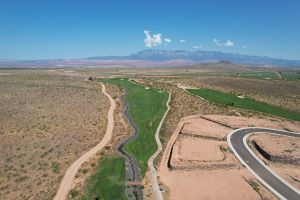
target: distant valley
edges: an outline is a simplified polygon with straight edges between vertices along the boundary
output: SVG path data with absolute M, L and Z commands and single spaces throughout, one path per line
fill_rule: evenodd
M 300 60 L 293 60 L 274 58 L 263 56 L 254 56 L 220 52 L 214 51 L 197 51 L 193 52 L 180 50 L 159 50 L 149 49 L 131 54 L 127 56 L 102 56 L 77 59 L 61 59 L 39 60 L 0 60 L 0 68 L 48 68 L 71 67 L 127 67 L 159 67 L 182 66 L 187 66 L 202 63 L 213 63 L 222 62 L 240 64 L 253 66 L 274 67 L 279 67 L 300 68 Z

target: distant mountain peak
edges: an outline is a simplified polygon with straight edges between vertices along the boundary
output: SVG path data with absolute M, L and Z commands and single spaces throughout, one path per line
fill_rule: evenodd
M 236 53 L 227 53 L 216 51 L 204 51 L 200 50 L 196 51 L 174 50 L 147 49 L 130 55 L 127 57 L 130 59 L 136 60 L 159 61 L 183 60 L 188 60 L 195 63 L 212 62 L 212 61 L 216 62 L 223 61 L 240 64 L 255 65 L 264 65 L 283 66 L 296 67 L 300 67 L 300 60 L 292 60 L 276 58 L 273 58 L 265 56 L 256 56 L 244 55 Z
M 268 56 L 253 56 L 234 53 L 227 53 L 215 51 L 204 51 L 200 50 L 196 51 L 173 50 L 147 49 L 125 56 L 102 56 L 79 59 L 69 59 L 71 60 L 63 59 L 42 60 L 20 61 L 0 61 L 0 67 L 15 66 L 57 66 L 62 64 L 69 66 L 181 66 L 202 63 L 218 63 L 228 64 L 230 63 L 259 66 L 282 66 L 287 67 L 300 68 L 300 60 L 291 60 L 267 57 Z

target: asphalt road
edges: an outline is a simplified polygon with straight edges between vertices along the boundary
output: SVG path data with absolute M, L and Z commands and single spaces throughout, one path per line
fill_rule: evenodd
M 281 199 L 296 200 L 300 199 L 300 191 L 294 188 L 277 175 L 255 156 L 253 152 L 249 148 L 246 143 L 246 139 L 250 134 L 255 133 L 261 132 L 279 135 L 284 136 L 295 137 L 300 138 L 300 134 L 296 133 L 278 130 L 269 129 L 265 128 L 245 128 L 243 129 L 239 129 L 231 133 L 228 137 L 228 141 L 230 146 L 235 154 L 246 167 L 268 188 L 277 196 Z

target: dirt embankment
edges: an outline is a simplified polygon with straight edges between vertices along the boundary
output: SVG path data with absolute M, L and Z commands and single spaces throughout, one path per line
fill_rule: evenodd
M 286 180 L 290 184 L 299 189 L 300 189 L 300 139 L 296 138 L 270 135 L 261 133 L 263 134 L 258 134 L 254 135 L 249 138 L 250 146 L 259 157 L 261 159 L 273 170 Z M 300 126 L 297 131 L 300 132 Z
M 206 116 L 195 116 L 184 118 L 181 120 L 168 143 L 164 152 L 159 169 L 160 181 L 166 185 L 164 195 L 170 199 L 200 199 L 198 198 L 210 199 L 277 199 L 264 186 L 260 184 L 252 174 L 247 169 L 243 167 L 230 150 L 227 143 L 224 139 L 235 128 L 257 126 L 275 128 L 281 127 L 300 128 L 300 125 L 286 121 L 282 121 L 274 122 L 274 119 L 251 118 L 236 116 L 212 115 Z

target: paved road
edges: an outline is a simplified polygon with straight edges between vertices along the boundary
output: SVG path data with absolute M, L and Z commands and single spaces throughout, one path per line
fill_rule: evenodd
M 279 135 L 284 136 L 295 137 L 300 138 L 300 134 L 296 133 L 278 130 L 269 129 L 265 128 L 244 128 L 236 130 L 229 135 L 227 139 L 230 146 L 233 151 L 238 158 L 264 185 L 268 188 L 277 196 L 281 199 L 296 200 L 300 200 L 300 193 L 297 189 L 290 185 L 276 174 L 256 156 L 248 146 L 246 142 L 247 137 L 251 134 L 260 132 Z

